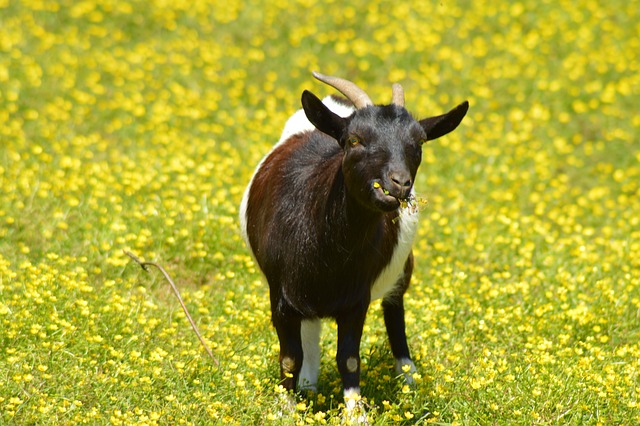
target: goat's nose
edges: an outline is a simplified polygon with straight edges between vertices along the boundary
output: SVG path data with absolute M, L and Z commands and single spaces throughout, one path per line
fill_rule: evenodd
M 411 177 L 409 173 L 405 171 L 393 171 L 389 173 L 390 180 L 396 185 L 398 190 L 400 190 L 403 194 L 410 189 L 412 185 L 412 181 Z

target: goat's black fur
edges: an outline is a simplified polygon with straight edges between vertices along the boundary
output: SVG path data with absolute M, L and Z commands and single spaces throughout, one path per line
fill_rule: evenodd
M 410 360 L 404 325 L 403 295 L 408 287 L 413 267 L 413 257 L 407 242 L 399 243 L 401 228 L 399 221 L 401 200 L 409 198 L 421 159 L 421 144 L 450 132 L 460 123 L 468 108 L 466 102 L 444 115 L 418 121 L 399 105 L 370 106 L 354 111 L 348 118 L 339 117 L 310 92 L 305 91 L 301 98 L 306 116 L 316 129 L 295 133 L 277 146 L 261 163 L 245 195 L 243 216 L 248 243 L 269 284 L 272 317 L 280 342 L 281 377 L 286 388 L 294 389 L 302 365 L 303 355 L 300 330 L 302 320 L 328 317 L 336 319 L 338 326 L 338 349 L 336 358 L 345 389 L 358 388 L 360 371 L 359 346 L 366 313 L 372 297 L 372 286 L 393 260 L 398 271 L 383 298 L 384 316 L 394 358 Z M 401 245 L 406 252 L 398 264 L 393 255 Z

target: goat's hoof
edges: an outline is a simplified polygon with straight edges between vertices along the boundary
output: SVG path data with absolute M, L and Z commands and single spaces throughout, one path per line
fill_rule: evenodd
M 292 392 L 288 392 L 284 391 L 277 394 L 279 409 L 275 415 L 279 418 L 285 418 L 291 416 L 296 410 L 296 397 Z
M 350 425 L 369 425 L 364 401 L 362 400 L 358 390 L 356 391 L 345 391 L 345 424 Z
M 417 374 L 417 370 L 414 363 L 410 359 L 406 358 L 396 359 L 396 364 L 395 366 L 398 376 L 404 379 L 404 383 L 409 386 L 410 389 L 414 389 L 416 386 L 416 381 L 413 374 Z
M 348 425 L 361 425 L 368 426 L 369 424 L 367 415 L 366 410 L 362 401 L 357 401 L 353 407 L 346 406 L 345 412 L 345 419 L 344 423 Z
M 306 398 L 310 398 L 317 394 L 318 393 L 316 385 L 305 385 L 303 386 L 299 386 L 298 390 L 299 394 Z

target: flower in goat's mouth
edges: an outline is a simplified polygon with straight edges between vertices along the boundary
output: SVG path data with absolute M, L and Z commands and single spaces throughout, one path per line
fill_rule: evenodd
M 381 186 L 379 182 L 375 182 L 373 183 L 373 187 L 374 189 L 378 189 L 382 187 Z M 385 195 L 389 195 L 389 191 L 385 188 L 382 188 L 383 189 L 382 190 Z
M 416 197 L 414 194 L 410 194 L 406 199 L 399 199 L 400 203 L 400 209 L 407 209 L 411 215 L 419 211 L 421 205 L 425 205 L 428 203 L 426 199 L 420 197 Z

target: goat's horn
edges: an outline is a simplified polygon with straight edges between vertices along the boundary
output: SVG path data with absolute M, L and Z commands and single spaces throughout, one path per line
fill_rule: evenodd
M 392 103 L 398 106 L 403 107 L 404 107 L 405 104 L 404 91 L 402 87 L 399 83 L 394 83 L 392 86 Z
M 368 95 L 354 83 L 341 78 L 324 75 L 314 71 L 313 76 L 317 79 L 335 88 L 348 98 L 355 106 L 358 109 L 373 105 L 373 103 Z

